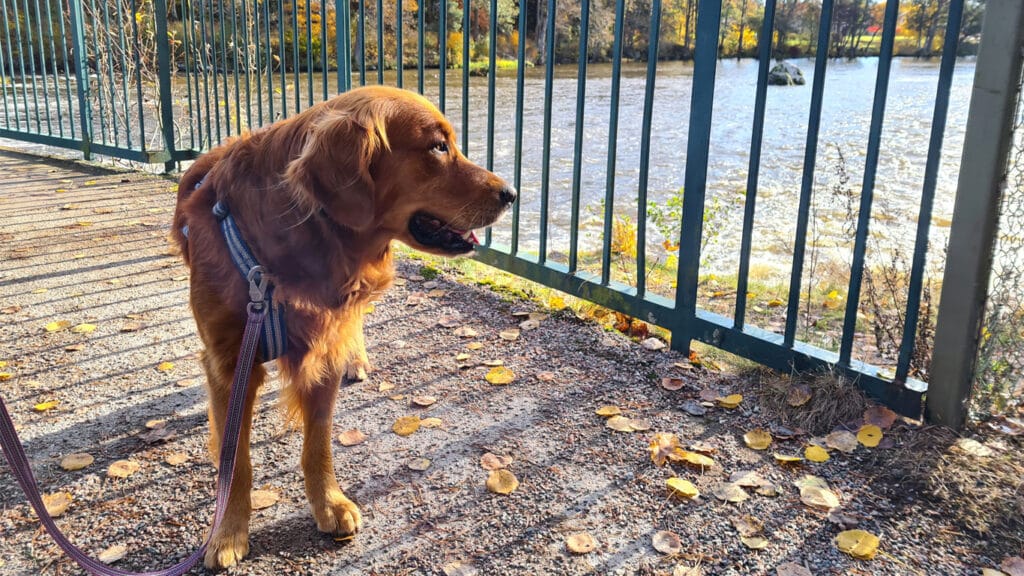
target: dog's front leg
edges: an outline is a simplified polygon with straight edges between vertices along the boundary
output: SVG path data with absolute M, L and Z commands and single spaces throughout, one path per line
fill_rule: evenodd
M 333 373 L 316 382 L 298 386 L 295 390 L 303 422 L 304 441 L 301 459 L 307 497 L 310 502 L 311 510 L 320 531 L 340 535 L 353 535 L 361 526 L 362 521 L 359 509 L 343 492 L 338 483 L 334 471 L 331 442 L 332 437 L 333 410 L 341 374 Z
M 251 421 L 257 392 L 265 377 L 265 369 L 257 363 L 252 370 L 244 408 L 229 499 L 224 517 L 217 530 L 212 536 L 203 561 L 208 568 L 215 569 L 233 566 L 248 554 L 249 549 L 248 540 L 251 505 L 252 469 L 249 450 Z M 208 379 L 210 436 L 209 448 L 215 467 L 219 462 L 220 449 L 230 398 L 235 361 L 232 354 L 208 348 L 202 355 L 202 362 Z
M 363 381 L 367 379 L 369 373 L 373 368 L 366 350 L 363 323 L 363 313 L 359 311 L 352 314 L 346 326 L 346 338 L 349 339 L 346 367 L 346 378 L 351 381 Z

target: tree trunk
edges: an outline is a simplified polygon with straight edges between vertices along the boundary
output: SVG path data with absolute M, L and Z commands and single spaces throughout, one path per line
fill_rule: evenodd
M 923 49 L 923 56 L 930 57 L 933 53 L 933 45 L 940 19 L 946 6 L 948 0 L 936 0 L 936 4 L 935 11 L 929 20 L 927 32 Z
M 746 13 L 748 0 L 742 0 L 741 8 L 740 23 L 737 54 L 737 58 L 742 58 L 744 51 L 744 41 L 746 17 Z

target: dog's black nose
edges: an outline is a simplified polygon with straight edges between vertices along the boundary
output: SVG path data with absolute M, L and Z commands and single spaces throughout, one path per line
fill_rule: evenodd
M 508 204 L 512 204 L 516 200 L 517 196 L 517 191 L 512 187 L 506 184 L 499 192 L 499 199 L 504 203 Z

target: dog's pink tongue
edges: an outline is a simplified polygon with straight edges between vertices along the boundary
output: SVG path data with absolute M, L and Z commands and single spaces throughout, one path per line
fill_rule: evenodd
M 478 238 L 473 230 L 469 230 L 470 241 L 474 244 L 480 244 L 480 242 Z

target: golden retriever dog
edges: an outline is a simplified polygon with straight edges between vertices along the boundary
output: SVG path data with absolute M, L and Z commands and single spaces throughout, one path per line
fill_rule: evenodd
M 284 311 L 284 351 L 277 358 L 288 415 L 302 427 L 304 438 L 301 459 L 306 492 L 318 530 L 338 535 L 352 535 L 361 527 L 361 511 L 341 490 L 335 474 L 331 446 L 333 409 L 341 378 L 362 379 L 371 367 L 364 345 L 363 312 L 369 301 L 391 284 L 393 277 L 391 242 L 396 239 L 418 250 L 449 256 L 471 253 L 477 241 L 473 230 L 493 224 L 516 199 L 516 191 L 498 176 L 470 162 L 457 148 L 452 126 L 429 101 L 415 93 L 388 87 L 364 87 L 340 94 L 293 117 L 230 140 L 197 159 L 180 180 L 172 236 L 190 270 L 190 303 L 204 350 L 201 357 L 209 388 L 210 452 L 216 464 L 249 300 L 249 283 L 233 257 L 214 206 L 227 206 L 241 237 L 273 286 L 272 304 Z M 252 478 L 249 443 L 254 400 L 265 375 L 266 353 L 258 353 L 248 391 L 228 509 L 206 552 L 205 565 L 213 569 L 234 565 L 247 554 Z

